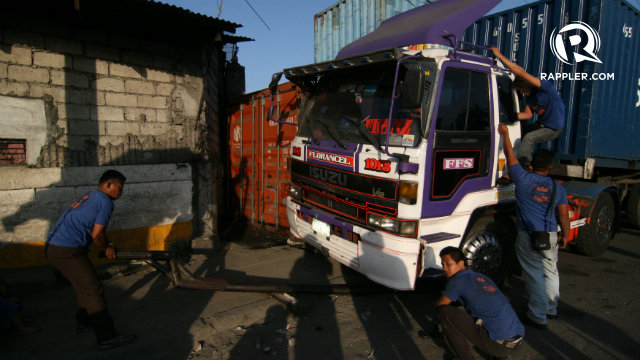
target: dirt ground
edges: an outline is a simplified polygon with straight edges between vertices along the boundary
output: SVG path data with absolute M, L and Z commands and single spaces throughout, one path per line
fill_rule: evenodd
M 23 296 L 25 312 L 41 330 L 34 335 L 20 336 L 13 332 L 1 334 L 0 359 L 357 359 L 442 359 L 446 353 L 442 339 L 433 336 L 435 304 L 443 285 L 442 281 L 424 281 L 416 292 L 391 292 L 363 295 L 293 294 L 297 301 L 296 309 L 288 308 L 268 294 L 243 292 L 200 291 L 175 288 L 169 279 L 151 267 L 133 264 L 100 269 L 113 277 L 104 281 L 110 310 L 120 332 L 138 334 L 138 340 L 131 345 L 103 352 L 96 349 L 93 333 L 75 334 L 75 300 L 71 286 L 58 284 L 49 268 L 1 271 L 13 289 Z M 550 321 L 547 332 L 527 327 L 526 341 L 513 359 L 637 359 L 640 352 L 640 290 L 637 286 L 640 279 L 640 231 L 624 227 L 613 240 L 608 251 L 600 257 L 591 258 L 562 250 L 560 257 L 561 291 L 560 319 Z M 220 245 L 211 257 L 196 256 L 186 266 L 194 275 L 248 282 L 272 282 L 289 278 L 295 283 L 314 284 L 342 284 L 370 286 L 369 282 L 358 274 L 321 255 L 286 245 L 284 237 L 260 230 L 238 227 Z M 519 276 L 512 276 L 502 288 L 516 309 L 525 308 L 525 286 Z

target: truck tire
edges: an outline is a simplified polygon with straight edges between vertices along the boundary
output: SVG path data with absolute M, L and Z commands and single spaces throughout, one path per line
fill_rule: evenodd
M 493 279 L 495 283 L 499 285 L 503 283 L 508 276 L 515 259 L 515 255 L 514 246 L 517 233 L 515 227 L 512 222 L 506 219 L 495 216 L 487 216 L 481 218 L 476 221 L 468 232 L 460 247 L 467 260 L 467 267 L 475 271 L 482 273 Z
M 640 185 L 634 185 L 627 196 L 626 205 L 627 216 L 631 225 L 636 228 L 640 228 Z
M 589 224 L 579 229 L 576 241 L 576 246 L 579 252 L 588 256 L 597 256 L 601 254 L 606 250 L 613 235 L 613 227 L 615 219 L 615 206 L 611 195 L 606 192 L 601 192 L 598 196 L 592 212 Z

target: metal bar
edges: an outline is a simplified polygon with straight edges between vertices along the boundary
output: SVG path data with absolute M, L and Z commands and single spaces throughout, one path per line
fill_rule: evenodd
M 276 136 L 276 148 L 277 154 L 276 179 L 275 212 L 276 210 L 275 223 L 275 227 L 276 231 L 279 230 L 279 219 L 280 211 L 279 207 L 280 203 L 280 158 L 280 144 L 279 137 L 280 127 L 280 123 L 277 123 Z M 279 118 L 281 113 L 280 106 L 282 100 L 282 96 L 279 90 L 276 96 L 277 102 L 278 100 L 277 107 Z

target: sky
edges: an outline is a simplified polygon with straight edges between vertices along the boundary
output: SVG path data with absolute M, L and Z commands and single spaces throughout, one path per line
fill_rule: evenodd
M 335 4 L 340 0 L 157 0 L 157 1 L 173 5 L 201 14 L 215 18 L 219 15 L 221 19 L 243 25 L 236 30 L 236 35 L 255 39 L 255 41 L 239 43 L 238 59 L 240 64 L 245 67 L 246 94 L 267 88 L 272 74 L 280 71 L 284 68 L 314 63 L 314 15 L 323 11 Z M 490 12 L 500 11 L 534 2 L 534 0 L 504 0 Z M 640 5 L 640 0 L 628 0 L 635 5 Z

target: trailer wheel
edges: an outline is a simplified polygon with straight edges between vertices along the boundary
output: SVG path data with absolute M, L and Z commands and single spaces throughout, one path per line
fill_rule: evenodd
M 515 239 L 517 234 L 515 228 L 511 222 L 498 217 L 483 217 L 476 221 L 468 232 L 466 237 L 461 246 L 461 249 L 467 260 L 467 267 L 475 271 L 482 273 L 492 278 L 496 284 L 502 284 L 506 279 L 513 264 L 515 258 L 514 247 Z
M 613 235 L 613 227 L 615 219 L 615 206 L 611 195 L 605 192 L 599 194 L 590 219 L 590 223 L 579 229 L 576 241 L 576 245 L 580 253 L 589 256 L 597 256 L 601 254 L 606 250 Z
M 631 188 L 626 200 L 627 204 L 626 208 L 629 221 L 632 226 L 636 228 L 640 228 L 640 185 L 636 185 Z

